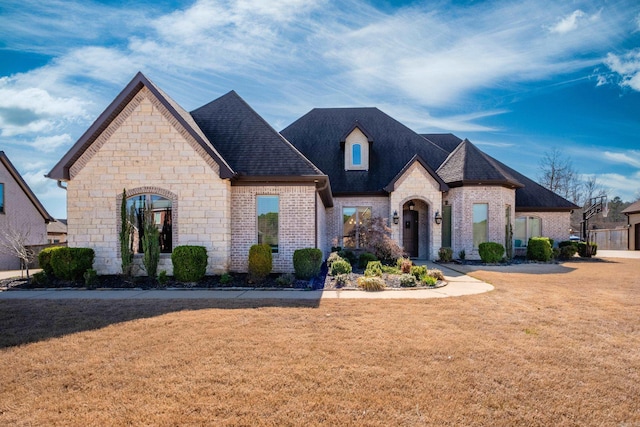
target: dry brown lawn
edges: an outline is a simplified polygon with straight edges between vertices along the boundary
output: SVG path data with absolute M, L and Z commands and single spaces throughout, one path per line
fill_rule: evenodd
M 495 285 L 495 292 L 456 298 L 420 300 L 331 300 L 312 303 L 272 301 L 0 301 L 0 425 L 274 425 L 357 425 L 640 426 L 640 261 L 619 259 L 602 262 L 576 262 L 528 267 L 469 268 L 470 274 Z

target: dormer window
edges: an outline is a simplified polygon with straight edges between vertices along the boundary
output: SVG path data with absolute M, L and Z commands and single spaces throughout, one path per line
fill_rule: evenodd
M 341 140 L 344 150 L 344 158 L 345 170 L 367 171 L 369 168 L 370 150 L 373 140 L 366 130 L 357 121 L 350 129 L 349 129 Z

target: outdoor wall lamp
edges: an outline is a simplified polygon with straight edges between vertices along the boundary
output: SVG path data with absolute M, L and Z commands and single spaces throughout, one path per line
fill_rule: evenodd
M 408 207 L 410 211 L 413 211 L 415 206 L 415 203 L 412 201 L 411 200 L 408 204 Z
M 442 217 L 439 211 L 436 211 L 434 218 L 436 224 L 439 225 L 441 224 L 443 218 Z
M 393 219 L 393 223 L 397 225 L 399 222 L 399 216 L 397 211 L 398 210 L 394 211 L 392 219 Z

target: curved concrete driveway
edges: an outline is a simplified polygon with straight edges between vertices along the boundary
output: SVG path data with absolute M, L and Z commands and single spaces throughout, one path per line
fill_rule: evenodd
M 35 290 L 16 290 L 0 292 L 0 299 L 91 299 L 115 300 L 126 299 L 292 299 L 311 300 L 334 299 L 418 299 L 451 297 L 483 293 L 495 289 L 492 285 L 439 265 L 429 263 L 425 263 L 430 268 L 437 268 L 442 270 L 448 285 L 440 288 L 430 289 L 390 289 L 380 292 L 368 292 L 356 290 L 318 290 L 314 291 L 296 290 L 256 290 L 252 289 L 228 290 L 177 289 L 173 290 L 81 290 L 59 289 Z

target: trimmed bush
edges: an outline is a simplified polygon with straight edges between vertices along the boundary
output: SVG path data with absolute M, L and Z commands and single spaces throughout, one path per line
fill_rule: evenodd
M 280 276 L 275 279 L 277 285 L 281 287 L 291 287 L 295 281 L 296 277 L 294 275 L 290 274 L 287 273 Z
M 330 273 L 331 276 L 335 276 L 344 274 L 348 274 L 352 272 L 352 268 L 350 264 L 347 260 L 343 259 L 338 259 L 340 260 L 335 261 L 331 264 Z
M 502 244 L 494 242 L 484 242 L 479 244 L 479 253 L 481 260 L 485 263 L 496 263 L 500 262 L 503 258 L 504 254 L 504 247 Z
M 441 247 L 438 252 L 439 260 L 442 262 L 451 262 L 453 258 L 453 249 L 448 247 Z
M 374 261 L 378 261 L 378 258 L 373 254 L 368 252 L 364 252 L 359 256 L 358 261 L 358 267 L 362 269 L 366 268 L 369 262 Z
M 89 289 L 95 289 L 95 288 L 97 284 L 97 278 L 98 276 L 96 270 L 95 270 L 91 268 L 85 271 L 83 275 L 85 286 Z
M 231 274 L 227 273 L 224 273 L 220 276 L 219 283 L 225 285 L 229 284 L 233 282 L 233 277 Z
M 418 281 L 422 277 L 426 275 L 427 275 L 427 267 L 423 266 L 412 266 L 410 270 L 410 274 L 412 274 Z
M 578 251 L 578 243 L 573 241 L 561 241 L 558 245 L 560 251 L 559 258 L 565 260 L 573 258 Z
M 205 277 L 208 258 L 206 248 L 201 246 L 195 246 L 183 245 L 174 248 L 171 257 L 173 268 L 174 279 L 181 282 L 196 282 Z
M 359 287 L 366 291 L 382 291 L 386 286 L 384 281 L 380 277 L 372 276 L 368 277 L 359 277 L 357 281 Z
M 383 273 L 397 275 L 402 274 L 401 270 L 395 266 L 390 266 L 382 264 L 382 271 Z
M 306 248 L 294 251 L 293 260 L 294 269 L 296 278 L 307 280 L 319 275 L 323 259 L 321 250 L 316 248 Z
M 93 249 L 89 248 L 78 248 L 60 247 L 51 253 L 51 266 L 53 270 L 53 274 L 58 278 L 62 280 L 79 281 L 83 279 L 83 275 L 87 270 L 92 268 L 95 254 Z
M 41 271 L 36 273 L 35 273 L 31 276 L 31 280 L 33 284 L 41 286 L 43 286 L 47 285 L 49 281 L 47 273 L 45 271 Z
M 417 285 L 417 281 L 415 277 L 413 275 L 409 274 L 402 274 L 400 277 L 400 286 L 403 287 L 416 287 Z
M 342 250 L 338 252 L 338 255 L 342 258 L 348 261 L 350 265 L 354 265 L 357 261 L 357 257 L 353 251 L 349 250 Z
M 552 253 L 553 255 L 551 243 L 549 239 L 544 237 L 537 237 L 535 238 L 530 238 L 528 242 L 527 251 L 527 259 L 532 260 L 546 262 L 552 259 Z
M 258 282 L 263 281 L 272 270 L 272 250 L 270 245 L 266 244 L 255 244 L 251 246 L 249 253 L 248 264 L 249 281 Z
M 44 248 L 38 255 L 38 260 L 40 268 L 42 268 L 46 274 L 50 277 L 54 276 L 53 268 L 51 265 L 51 257 L 54 252 L 63 246 L 52 247 Z
M 332 252 L 327 259 L 327 268 L 330 269 L 332 264 L 336 261 L 339 260 L 343 260 L 343 258 L 337 253 L 339 252 Z
M 367 267 L 364 273 L 366 277 L 370 277 L 374 276 L 381 277 L 383 273 L 381 261 L 370 261 L 367 266 Z
M 437 280 L 436 278 L 429 275 L 425 275 L 420 278 L 420 282 L 425 286 L 435 286 L 437 282 Z
M 582 257 L 588 257 L 595 256 L 597 252 L 597 244 L 592 242 L 587 246 L 587 242 L 579 242 L 578 245 L 578 254 Z M 587 251 L 589 247 L 590 251 Z
M 441 270 L 437 269 L 431 269 L 429 270 L 428 271 L 428 275 L 435 278 L 436 280 L 445 281 L 444 276 Z

